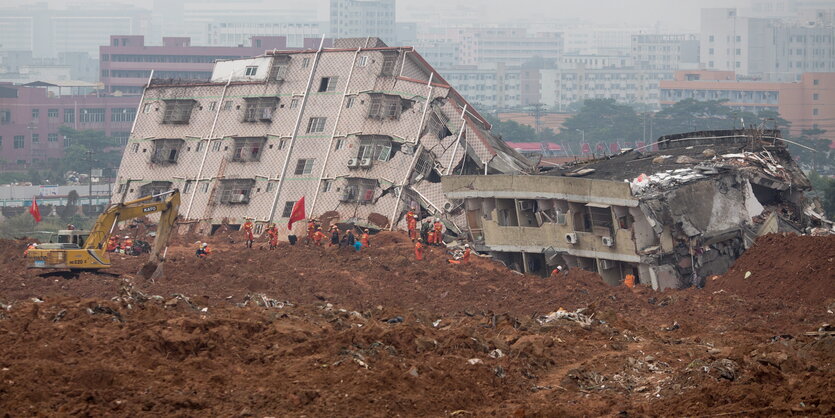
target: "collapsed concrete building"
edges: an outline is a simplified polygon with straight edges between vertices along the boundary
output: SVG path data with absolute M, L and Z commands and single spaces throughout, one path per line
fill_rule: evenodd
M 113 191 L 113 201 L 124 201 L 176 187 L 183 191 L 182 220 L 196 232 L 211 233 L 223 223 L 236 227 L 247 218 L 255 219 L 255 232 L 260 234 L 269 221 L 285 225 L 295 202 L 304 197 L 308 216 L 385 228 L 405 227 L 402 215 L 411 207 L 444 218 L 451 233 L 457 233 L 463 225 L 463 212 L 445 199 L 439 182 L 442 175 L 515 173 L 530 170 L 529 162 L 489 132 L 490 124 L 412 48 L 388 47 L 376 38 L 334 40 L 334 47 L 315 50 L 267 51 L 263 56 L 216 62 L 210 81 L 150 80 L 145 88 Z M 305 228 L 300 222 L 297 234 Z
M 639 282 L 657 289 L 701 286 L 708 277 L 725 272 L 757 236 L 772 232 L 807 232 L 816 225 L 831 228 L 817 201 L 807 199 L 804 193 L 812 186 L 791 157 L 778 131 L 735 130 L 699 132 L 663 137 L 658 141 L 658 151 L 628 150 L 608 158 L 570 164 L 534 175 L 452 176 L 442 178 L 444 191 L 449 199 L 463 201 L 468 225 L 467 233 L 478 251 L 487 252 L 515 269 L 545 275 L 558 265 L 597 271 L 609 284 L 620 284 L 627 274 L 634 274 Z

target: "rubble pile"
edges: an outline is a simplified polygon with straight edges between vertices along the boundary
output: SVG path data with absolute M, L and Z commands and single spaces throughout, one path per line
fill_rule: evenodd
M 449 265 L 446 251 L 431 247 L 423 264 L 414 261 L 410 242 L 397 232 L 372 236 L 372 249 L 358 253 L 325 248 L 281 245 L 275 252 L 228 243 L 228 237 L 209 238 L 215 253 L 207 260 L 196 259 L 191 245 L 170 247 L 166 278 L 150 283 L 135 276 L 144 259 L 128 257 L 114 260 L 115 269 L 99 274 L 40 274 L 8 262 L 0 283 L 0 411 L 24 411 L 29 415 L 426 416 L 787 415 L 822 416 L 835 414 L 835 402 L 829 394 L 834 381 L 835 339 L 821 325 L 833 321 L 828 306 L 833 303 L 832 262 L 824 258 L 835 244 L 835 237 L 765 236 L 738 262 L 764 290 L 752 296 L 735 285 L 737 268 L 704 288 L 657 292 L 647 288 L 608 287 L 597 274 L 573 269 L 556 278 L 521 276 L 478 256 L 469 265 Z M 785 289 L 761 273 L 806 257 L 821 267 L 797 268 L 797 276 L 782 270 L 781 280 L 816 282 L 819 290 L 785 297 Z M 0 257 L 19 260 L 24 241 L 0 241 Z M 824 253 L 808 257 L 812 245 Z

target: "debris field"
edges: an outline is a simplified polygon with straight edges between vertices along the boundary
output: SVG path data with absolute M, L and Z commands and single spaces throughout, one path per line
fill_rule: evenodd
M 451 265 L 444 250 L 430 247 L 425 261 L 417 262 L 405 233 L 383 233 L 372 237 L 372 247 L 358 253 L 336 248 L 282 245 L 271 253 L 261 241 L 252 250 L 220 234 L 208 239 L 214 252 L 207 260 L 194 257 L 194 245 L 181 236 L 168 252 L 164 278 L 150 283 L 136 274 L 144 261 L 141 257 L 114 257 L 114 269 L 98 273 L 47 272 L 24 269 L 24 241 L 0 240 L 4 271 L 0 278 L 0 410 L 9 416 L 53 415 L 356 416 L 830 416 L 835 414 L 835 332 L 827 326 L 835 317 L 835 238 L 769 234 L 759 239 L 724 276 L 708 278 L 705 288 L 656 292 L 641 286 L 635 289 L 607 286 L 596 274 L 575 269 L 555 278 L 524 276 L 479 256 L 466 265 Z

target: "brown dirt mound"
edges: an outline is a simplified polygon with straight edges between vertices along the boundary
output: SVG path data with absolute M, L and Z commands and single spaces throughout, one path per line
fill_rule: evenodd
M 745 298 L 774 298 L 814 304 L 819 304 L 835 297 L 835 236 L 801 236 L 790 234 L 769 234 L 758 239 L 753 247 L 748 250 L 738 259 L 729 272 L 717 280 L 708 280 L 706 287 L 710 290 L 725 289 Z M 752 273 L 748 279 L 744 278 L 747 272 Z

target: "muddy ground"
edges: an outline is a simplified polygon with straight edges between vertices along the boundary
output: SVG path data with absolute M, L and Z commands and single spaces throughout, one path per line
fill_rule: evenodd
M 149 283 L 136 274 L 144 259 L 119 256 L 108 273 L 46 273 L 22 268 L 24 241 L 1 241 L 0 308 L 0 411 L 10 416 L 46 415 L 367 416 L 821 416 L 835 415 L 835 337 L 806 334 L 835 319 L 835 237 L 766 236 L 760 239 L 725 276 L 708 281 L 706 288 L 662 292 L 606 286 L 596 274 L 576 270 L 554 280 L 516 274 L 484 258 L 465 266 L 448 264 L 446 253 L 433 247 L 424 262 L 416 262 L 404 234 L 387 233 L 374 237 L 371 249 L 358 253 L 329 248 L 284 245 L 271 253 L 259 242 L 252 250 L 222 235 L 211 239 L 214 254 L 207 260 L 198 260 L 184 238 L 169 250 L 164 279 Z M 548 320 L 548 314 L 562 308 L 570 313 L 583 308 L 579 318 Z

